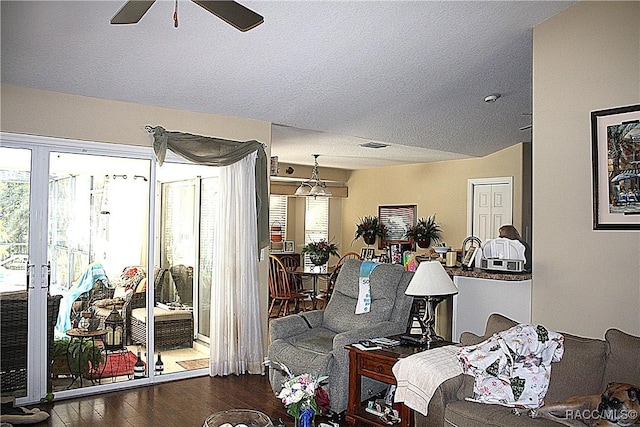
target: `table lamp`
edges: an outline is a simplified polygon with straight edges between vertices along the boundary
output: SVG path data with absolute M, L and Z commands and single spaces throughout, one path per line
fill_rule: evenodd
M 419 322 L 422 330 L 422 336 L 419 338 L 403 336 L 403 338 L 421 345 L 429 346 L 431 343 L 444 340 L 445 339 L 437 335 L 434 329 L 435 319 L 435 311 L 437 304 L 444 300 L 447 296 L 457 294 L 458 290 L 447 273 L 442 265 L 439 261 L 424 261 L 419 264 L 405 292 L 406 295 L 424 298 L 426 303 L 424 318 Z

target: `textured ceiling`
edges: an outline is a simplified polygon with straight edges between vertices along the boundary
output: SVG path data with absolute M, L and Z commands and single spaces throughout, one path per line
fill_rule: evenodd
M 531 123 L 532 27 L 575 2 L 530 1 L 438 1 L 246 1 L 242 3 L 265 17 L 263 24 L 243 34 L 188 0 L 179 0 L 179 28 L 172 27 L 174 1 L 157 1 L 137 26 L 111 26 L 109 20 L 125 1 L 2 1 L 2 82 L 35 88 L 186 110 L 258 119 L 274 123 L 272 153 L 285 162 L 312 164 L 311 154 L 321 154 L 321 166 L 357 168 L 432 161 L 485 155 L 531 138 L 531 132 L 518 129 Z M 374 150 L 357 147 L 368 140 L 392 144 L 387 148 Z M 493 104 L 484 103 L 484 96 L 499 92 L 503 96 Z

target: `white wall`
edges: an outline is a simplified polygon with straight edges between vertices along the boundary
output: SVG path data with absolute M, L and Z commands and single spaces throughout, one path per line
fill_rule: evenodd
M 640 2 L 600 2 L 584 1 L 540 24 L 534 29 L 533 152 L 533 249 L 534 267 L 532 320 L 557 330 L 593 337 L 602 337 L 607 328 L 615 327 L 640 336 L 640 232 L 614 232 L 592 231 L 592 216 L 590 111 L 640 103 Z

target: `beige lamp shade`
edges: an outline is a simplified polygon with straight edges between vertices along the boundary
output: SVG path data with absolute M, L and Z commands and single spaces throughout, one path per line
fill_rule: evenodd
M 422 261 L 419 265 L 405 292 L 406 295 L 417 296 L 440 296 L 457 294 L 458 290 L 440 262 L 438 261 Z

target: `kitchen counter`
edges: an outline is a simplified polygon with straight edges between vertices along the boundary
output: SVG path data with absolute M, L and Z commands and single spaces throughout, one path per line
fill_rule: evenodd
M 459 267 L 445 267 L 445 269 L 450 276 L 455 277 L 455 276 L 476 278 L 493 280 L 510 281 L 519 281 L 530 280 L 532 276 L 531 273 L 517 273 L 501 272 L 489 271 L 476 268 L 466 271 Z

